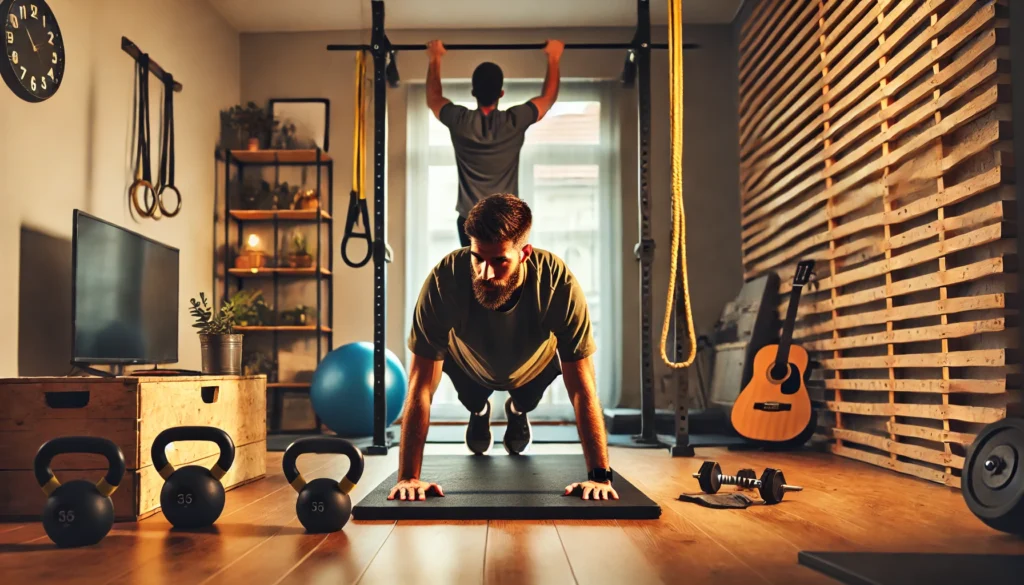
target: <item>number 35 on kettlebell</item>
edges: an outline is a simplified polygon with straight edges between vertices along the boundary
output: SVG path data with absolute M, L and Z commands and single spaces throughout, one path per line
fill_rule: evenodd
M 126 463 L 122 452 L 116 444 L 105 438 L 85 436 L 69 436 L 56 438 L 46 442 L 38 449 L 34 462 L 34 475 L 39 485 L 48 497 L 42 515 L 42 522 L 47 535 L 58 547 L 73 547 L 93 545 L 103 539 L 112 527 L 114 516 L 114 507 L 110 497 L 118 487 L 126 472 Z M 90 453 L 104 456 L 108 463 L 108 470 L 105 476 L 96 483 L 84 480 L 73 480 L 62 485 L 49 466 L 56 456 L 68 453 Z
M 218 519 L 224 507 L 225 499 L 224 488 L 220 480 L 230 469 L 235 457 L 235 446 L 230 436 L 220 428 L 205 426 L 184 426 L 164 430 L 154 440 L 151 453 L 154 466 L 165 480 L 160 496 L 161 508 L 165 517 L 174 527 L 192 529 L 210 526 Z M 211 470 L 198 465 L 190 465 L 175 469 L 167 459 L 166 448 L 171 442 L 206 441 L 215 443 L 220 448 L 220 456 Z
M 363 472 L 364 466 L 363 454 L 353 443 L 338 437 L 307 437 L 296 440 L 286 449 L 282 462 L 284 475 L 298 494 L 296 506 L 297 517 L 309 533 L 338 532 L 347 522 L 351 514 L 351 500 L 349 494 L 355 487 Z M 299 471 L 296 464 L 300 454 L 344 454 L 350 459 L 350 467 L 346 475 L 340 482 L 327 478 L 315 479 L 307 483 Z

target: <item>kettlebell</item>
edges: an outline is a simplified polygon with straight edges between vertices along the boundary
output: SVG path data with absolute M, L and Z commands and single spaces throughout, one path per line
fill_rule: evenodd
M 52 439 L 44 443 L 37 452 L 34 462 L 34 474 L 39 485 L 48 497 L 42 513 L 42 522 L 47 536 L 59 547 L 76 547 L 93 545 L 102 540 L 111 529 L 114 519 L 114 507 L 110 497 L 118 487 L 126 472 L 126 463 L 122 452 L 118 446 L 108 439 L 88 436 L 66 436 Z M 55 456 L 67 453 L 91 453 L 104 456 L 109 464 L 106 475 L 95 483 L 85 480 L 72 480 L 62 485 L 49 466 Z
M 287 448 L 282 460 L 283 471 L 286 478 L 298 493 L 296 508 L 297 517 L 309 533 L 335 532 L 341 530 L 350 518 L 352 506 L 349 494 L 355 487 L 364 471 L 364 461 L 362 452 L 352 443 L 339 437 L 308 437 L 298 439 Z M 350 467 L 344 478 L 340 482 L 327 478 L 314 479 L 307 484 L 296 465 L 299 456 L 306 453 L 325 454 L 329 453 L 347 455 L 350 461 Z
M 207 426 L 184 426 L 166 429 L 157 436 L 152 444 L 151 455 L 155 467 L 165 480 L 160 496 L 161 508 L 165 517 L 174 527 L 190 529 L 208 527 L 218 519 L 224 507 L 225 495 L 220 479 L 229 471 L 235 456 L 235 446 L 230 436 L 219 428 Z M 207 441 L 215 443 L 220 449 L 219 459 L 211 469 L 196 465 L 190 465 L 175 469 L 166 456 L 166 448 L 170 443 L 179 441 Z

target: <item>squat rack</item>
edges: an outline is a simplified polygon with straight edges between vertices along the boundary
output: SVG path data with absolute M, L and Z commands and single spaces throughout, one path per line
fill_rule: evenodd
M 651 232 L 650 138 L 651 118 L 651 49 L 668 49 L 668 43 L 651 43 L 650 0 L 637 0 L 637 26 L 633 39 L 627 43 L 565 43 L 566 50 L 625 49 L 627 53 L 621 81 L 630 87 L 638 76 L 638 174 L 639 241 L 633 250 L 641 266 L 640 277 L 642 354 L 641 361 L 641 433 L 632 437 L 632 447 L 673 447 L 658 438 L 655 422 L 653 348 L 652 263 L 655 245 Z M 386 437 L 385 348 L 387 270 L 386 235 L 387 202 L 385 197 L 386 157 L 386 86 L 397 87 L 399 79 L 395 57 L 398 51 L 424 51 L 427 44 L 392 44 L 386 34 L 384 0 L 371 0 L 372 14 L 371 38 L 369 44 L 329 44 L 327 51 L 367 51 L 373 56 L 374 82 L 373 116 L 374 122 L 374 225 L 372 238 L 374 314 L 374 431 L 372 443 L 364 452 L 371 455 L 386 455 L 391 445 Z M 673 455 L 693 456 L 688 440 L 688 418 L 685 403 L 677 406 L 676 427 L 677 445 L 672 450 Z M 445 44 L 446 50 L 537 50 L 544 48 L 544 43 L 507 44 Z M 675 350 L 680 355 L 683 349 L 677 339 Z M 683 49 L 698 47 L 688 43 Z

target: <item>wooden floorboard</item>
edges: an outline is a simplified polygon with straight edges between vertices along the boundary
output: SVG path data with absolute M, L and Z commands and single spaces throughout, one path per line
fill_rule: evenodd
M 525 583 L 574 583 L 573 571 L 560 538 L 560 532 L 552 521 L 515 521 L 495 520 L 488 523 L 483 580 L 486 585 L 511 585 Z
M 598 583 L 611 585 L 616 584 L 642 583 L 647 584 L 664 583 L 668 585 L 679 581 L 664 581 L 659 577 L 658 571 L 644 555 L 619 524 L 599 521 L 556 521 L 558 534 L 570 563 L 577 583 L 582 584 Z
M 360 583 L 434 583 L 450 585 L 469 585 L 482 583 L 486 545 L 487 521 L 399 521 L 376 556 L 372 560 Z
M 826 584 L 835 582 L 796 563 L 800 550 L 1024 554 L 1024 541 L 991 530 L 970 514 L 958 490 L 821 452 L 763 453 L 700 448 L 695 458 L 672 458 L 663 450 L 610 449 L 612 466 L 663 507 L 659 520 L 602 521 L 349 522 L 341 532 L 328 535 L 307 535 L 295 517 L 295 493 L 280 472 L 281 453 L 269 453 L 267 478 L 228 492 L 225 510 L 213 531 L 173 532 L 160 513 L 139 523 L 118 523 L 104 541 L 92 548 L 56 550 L 38 523 L 0 523 L 0 572 L 7 583 L 54 583 L 84 585 L 112 583 L 269 585 L 413 583 L 479 584 L 560 583 L 632 585 L 667 583 L 749 583 Z M 679 494 L 700 491 L 692 473 L 706 460 L 717 459 L 728 474 L 742 467 L 783 469 L 789 483 L 805 487 L 775 506 L 755 505 L 745 509 L 712 509 L 677 500 Z M 352 496 L 357 502 L 397 469 L 397 450 L 384 457 L 367 456 L 364 475 Z M 341 457 L 314 455 L 299 460 L 304 477 L 340 477 L 348 467 Z M 582 456 L 579 445 L 535 445 L 533 455 L 572 453 Z M 428 445 L 427 454 L 462 454 L 462 445 Z

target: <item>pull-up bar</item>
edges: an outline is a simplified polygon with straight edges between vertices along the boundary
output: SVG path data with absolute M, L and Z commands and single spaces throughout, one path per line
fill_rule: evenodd
M 486 44 L 447 44 L 443 47 L 449 51 L 475 50 L 479 51 L 488 50 L 539 50 L 545 47 L 546 43 L 524 43 Z M 565 43 L 564 48 L 568 50 L 631 49 L 643 48 L 640 44 L 629 42 L 631 43 Z M 346 51 L 361 50 L 372 51 L 373 47 L 369 44 L 331 44 L 326 49 L 330 51 Z M 410 51 L 425 50 L 427 45 L 405 44 L 391 44 L 386 49 L 390 51 Z M 668 43 L 650 43 L 650 49 L 668 49 Z M 695 49 L 699 46 L 691 43 L 683 45 L 683 49 Z

